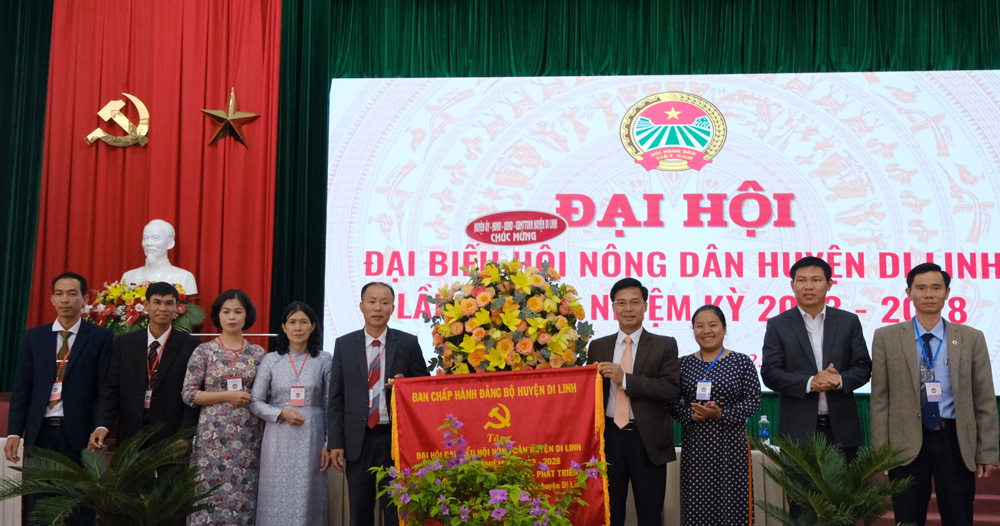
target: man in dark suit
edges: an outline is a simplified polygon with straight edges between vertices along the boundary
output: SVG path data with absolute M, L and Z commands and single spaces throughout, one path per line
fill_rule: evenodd
M 779 433 L 803 443 L 817 433 L 825 435 L 829 441 L 840 446 L 850 461 L 863 441 L 860 422 L 853 392 L 868 382 L 871 375 L 871 362 L 859 318 L 856 314 L 826 306 L 826 296 L 832 285 L 832 269 L 826 261 L 815 257 L 804 257 L 790 268 L 791 284 L 798 305 L 768 320 L 764 337 L 761 375 L 765 385 L 779 394 Z
M 666 463 L 675 460 L 672 420 L 666 409 L 668 403 L 679 394 L 680 368 L 675 338 L 651 334 L 642 327 L 647 306 L 648 290 L 636 279 L 626 278 L 615 283 L 610 292 L 614 312 L 619 325 L 619 333 L 594 340 L 589 346 L 588 363 L 597 364 L 603 380 L 603 394 L 606 411 L 605 441 L 611 526 L 621 526 L 625 522 L 628 487 L 631 480 L 638 525 L 643 526 L 660 526 L 666 488 Z
M 97 452 L 103 447 L 110 428 L 118 422 L 118 444 L 132 437 L 145 425 L 159 425 L 164 426 L 151 439 L 151 443 L 170 436 L 182 429 L 197 425 L 199 409 L 188 406 L 181 400 L 181 391 L 189 359 L 194 349 L 201 343 L 199 339 L 172 328 L 172 322 L 177 313 L 179 302 L 179 293 L 173 285 L 165 282 L 149 284 L 145 294 L 149 323 L 147 330 L 123 334 L 117 339 L 109 368 L 102 386 L 97 415 L 97 427 L 90 436 L 89 448 Z
M 95 420 L 95 409 L 100 385 L 108 365 L 113 345 L 113 337 L 111 331 L 82 320 L 81 313 L 88 300 L 86 279 L 78 274 L 66 271 L 52 281 L 53 292 L 51 300 L 57 312 L 56 322 L 29 329 L 19 352 L 9 410 L 8 437 L 4 449 L 6 460 L 19 463 L 17 452 L 22 437 L 26 448 L 38 447 L 53 450 L 79 462 Z M 92 520 L 92 515 L 73 516 L 67 523 L 81 524 Z
M 873 366 L 871 404 L 871 442 L 876 448 L 887 443 L 902 450 L 909 460 L 907 464 L 889 472 L 890 481 L 912 476 L 913 485 L 893 496 L 895 522 L 924 525 L 933 481 L 943 525 L 972 526 L 976 478 L 989 477 L 1000 458 L 998 418 L 989 351 L 982 331 L 957 323 L 945 323 L 942 312 L 950 292 L 951 276 L 934 263 L 916 265 L 907 275 L 907 293 L 917 313 L 914 319 L 878 329 L 873 338 Z
M 335 343 L 331 370 L 328 439 L 332 464 L 347 475 L 351 526 L 372 526 L 374 522 L 376 480 L 369 468 L 391 466 L 391 429 L 388 409 L 391 405 L 391 386 L 393 379 L 428 375 L 428 369 L 416 336 L 387 327 L 394 309 L 394 291 L 389 285 L 382 283 L 368 283 L 362 288 L 360 308 L 365 321 L 365 328 L 338 338 Z M 387 495 L 381 500 L 385 511 L 385 525 L 398 525 L 398 514 Z

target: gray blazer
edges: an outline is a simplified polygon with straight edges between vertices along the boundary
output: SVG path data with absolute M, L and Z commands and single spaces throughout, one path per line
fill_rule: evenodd
M 815 432 L 818 411 L 819 393 L 807 392 L 808 379 L 819 372 L 802 315 L 798 308 L 792 308 L 768 320 L 763 344 L 761 376 L 765 385 L 779 394 L 778 432 L 802 443 L 809 440 Z M 872 364 L 859 319 L 856 314 L 827 306 L 824 326 L 822 358 L 823 368 L 832 363 L 841 374 L 842 388 L 829 391 L 826 395 L 834 441 L 843 447 L 857 447 L 863 443 L 860 421 L 853 391 L 870 381 Z
M 919 357 L 916 351 L 913 321 L 908 321 L 877 329 L 873 341 L 873 366 L 871 402 L 871 440 L 873 447 L 888 443 L 903 450 L 908 457 L 915 458 L 921 449 L 923 436 L 919 374 Z M 977 464 L 996 464 L 1000 459 L 1000 432 L 990 359 L 984 335 L 981 331 L 961 324 L 946 323 L 946 341 L 955 412 L 957 436 L 962 458 L 967 469 L 974 472 Z
M 366 358 L 364 329 L 336 338 L 331 367 L 328 441 L 330 449 L 344 449 L 347 461 L 357 461 L 360 455 L 368 416 L 368 363 Z M 384 379 L 393 378 L 397 373 L 407 377 L 428 376 L 428 370 L 417 339 L 414 335 L 389 328 L 386 334 Z M 391 408 L 391 390 L 387 390 L 386 403 Z

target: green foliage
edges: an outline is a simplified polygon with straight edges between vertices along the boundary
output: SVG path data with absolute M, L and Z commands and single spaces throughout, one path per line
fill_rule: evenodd
M 23 480 L 0 479 L 0 500 L 38 493 L 50 494 L 37 503 L 30 518 L 32 524 L 62 525 L 75 507 L 94 509 L 101 526 L 155 526 L 168 521 L 181 521 L 190 514 L 208 508 L 204 501 L 215 488 L 199 491 L 195 468 L 189 465 L 194 429 L 186 430 L 144 448 L 149 439 L 157 432 L 159 426 L 148 426 L 120 445 L 114 454 L 84 450 L 80 465 L 56 452 L 44 449 L 31 450 L 21 469 Z
M 572 505 L 588 505 L 580 496 L 590 480 L 600 484 L 599 475 L 605 475 L 606 463 L 594 459 L 580 466 L 574 462 L 572 468 L 577 472 L 575 484 L 552 497 L 548 497 L 543 486 L 535 478 L 536 469 L 547 471 L 548 467 L 517 455 L 522 451 L 531 455 L 541 452 L 538 446 L 516 448 L 513 442 L 498 443 L 496 452 L 490 460 L 468 454 L 467 445 L 460 430 L 462 423 L 449 414 L 447 423 L 438 428 L 443 431 L 445 448 L 455 450 L 450 457 L 424 461 L 399 473 L 395 468 L 373 468 L 380 486 L 387 477 L 391 479 L 378 496 L 388 494 L 398 509 L 402 519 L 418 524 L 431 520 L 438 521 L 447 526 L 474 525 L 534 526 L 540 523 L 556 526 L 568 526 L 572 524 L 569 510 Z
M 910 479 L 891 481 L 882 473 L 905 464 L 907 460 L 900 451 L 887 444 L 879 448 L 865 447 L 860 448 L 856 459 L 848 464 L 840 447 L 828 442 L 825 436 L 818 434 L 804 446 L 783 436 L 777 439 L 777 448 L 766 445 L 756 439 L 752 439 L 753 446 L 769 458 L 776 466 L 765 466 L 764 470 L 785 492 L 787 499 L 805 509 L 801 516 L 794 518 L 783 508 L 762 500 L 756 502 L 767 514 L 790 526 L 851 526 L 860 523 L 871 526 L 891 509 L 890 497 L 911 485 Z

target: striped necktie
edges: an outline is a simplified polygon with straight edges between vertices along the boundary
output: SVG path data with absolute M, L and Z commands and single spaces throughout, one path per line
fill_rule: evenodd
M 379 413 L 380 393 L 375 389 L 379 382 L 381 374 L 381 361 L 382 351 L 378 353 L 369 364 L 368 368 L 369 372 L 368 379 L 369 389 L 371 396 L 368 419 L 368 427 L 373 428 L 379 423 L 380 417 Z M 374 340 L 371 344 L 374 349 L 380 350 L 382 343 L 378 340 Z

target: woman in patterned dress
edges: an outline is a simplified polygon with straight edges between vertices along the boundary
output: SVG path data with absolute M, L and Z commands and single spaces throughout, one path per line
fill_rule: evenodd
M 282 331 L 278 334 L 276 351 L 265 356 L 258 370 L 250 408 L 255 415 L 267 422 L 261 450 L 260 484 L 258 493 L 257 526 L 325 525 L 327 521 L 327 476 L 324 472 L 330 465 L 326 446 L 327 414 L 332 356 L 321 351 L 322 338 L 315 312 L 304 302 L 292 302 L 282 314 Z
M 213 303 L 211 316 L 214 324 L 221 329 L 221 336 L 196 348 L 189 361 L 182 394 L 183 401 L 192 406 L 202 406 L 195 443 L 193 461 L 198 469 L 200 482 L 210 486 L 218 486 L 209 499 L 212 509 L 191 515 L 190 524 L 197 525 L 205 524 L 243 526 L 254 525 L 261 435 L 259 421 L 249 410 L 250 394 L 258 366 L 265 356 L 264 349 L 243 339 L 243 331 L 252 326 L 256 319 L 256 310 L 246 293 L 238 289 L 230 289 L 220 294 Z
M 720 526 L 753 525 L 753 496 L 751 474 L 751 450 L 747 436 L 746 421 L 760 408 L 760 383 L 755 364 L 748 356 L 724 348 L 723 342 L 726 331 L 726 318 L 721 309 L 713 305 L 705 305 L 695 311 L 692 321 L 695 338 L 700 348 L 698 352 L 681 358 L 681 395 L 671 403 L 670 413 L 682 426 L 681 483 L 682 523 L 687 526 Z

